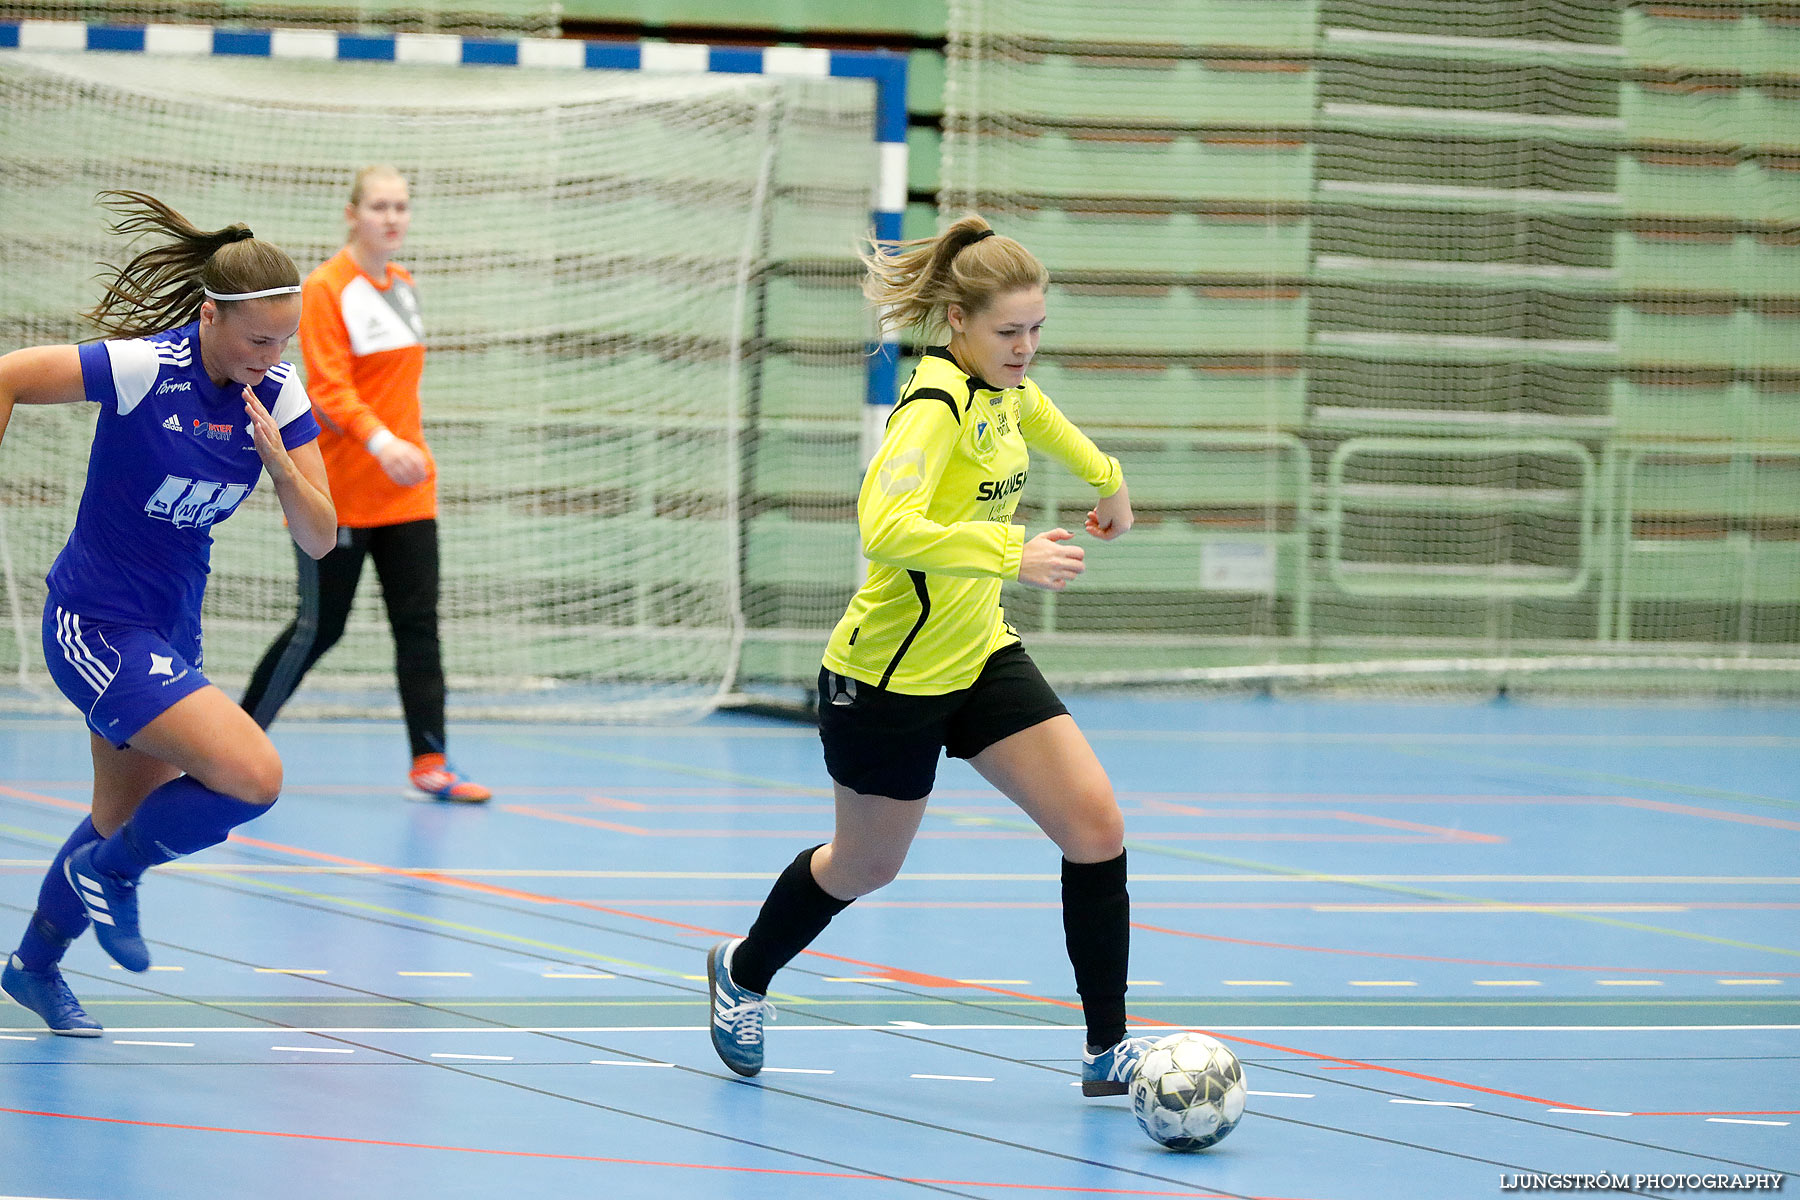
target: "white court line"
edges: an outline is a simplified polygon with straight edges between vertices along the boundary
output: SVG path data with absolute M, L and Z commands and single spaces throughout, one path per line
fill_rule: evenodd
M 1781 1121 L 1753 1120 L 1718 1117 L 1707 1117 L 1707 1123 L 1721 1123 L 1760 1126 L 1787 1127 L 1791 1122 Z
M 271 1046 L 270 1051 L 286 1052 L 348 1055 L 356 1052 L 352 1048 L 319 1047 Z
M 1252 1091 L 1247 1091 L 1247 1095 L 1257 1097 L 1292 1098 L 1316 1098 L 1314 1093 L 1301 1093 L 1270 1091 Z
M 31 1041 L 37 1040 L 34 1036 L 24 1035 L 14 1035 L 9 1034 L 5 1035 L 0 1035 L 0 1040 Z M 5 1200 L 5 1198 L 0 1198 L 0 1200 Z
M 1223 1033 L 1295 1032 L 1520 1033 L 1567 1032 L 1763 1032 L 1800 1030 L 1800 1024 L 1767 1023 L 1741 1024 L 1555 1025 L 1545 1024 L 1478 1025 L 1291 1025 L 1206 1024 L 1130 1026 L 1141 1033 L 1174 1033 L 1192 1029 Z M 525 1026 L 501 1028 L 445 1027 L 283 1027 L 276 1031 L 266 1026 L 110 1027 L 114 1034 L 252 1034 L 264 1036 L 272 1032 L 334 1036 L 348 1034 L 371 1035 L 451 1034 L 468 1035 L 705 1032 L 711 1027 L 703 1023 L 674 1025 L 582 1026 Z M 1013 1024 L 932 1024 L 921 1022 L 894 1022 L 870 1025 L 807 1025 L 786 1027 L 784 1034 L 892 1031 L 896 1028 L 937 1032 L 1020 1032 L 1065 1034 L 1084 1030 L 1080 1025 Z
M 135 1040 L 115 1039 L 112 1044 L 119 1045 L 162 1047 L 193 1048 L 195 1043 L 190 1042 Z
M 1472 1102 L 1458 1102 L 1423 1100 L 1403 1098 L 1390 1098 L 1389 1103 L 1423 1106 L 1469 1108 L 1473 1107 Z
M 479 1055 L 475 1054 L 435 1052 L 429 1056 L 434 1059 L 448 1060 L 506 1062 L 515 1061 L 512 1056 Z
M 994 1082 L 994 1077 L 976 1077 L 956 1075 L 914 1073 L 910 1077 L 914 1079 L 948 1081 L 981 1082 Z
M 632 1067 L 673 1068 L 674 1064 L 663 1062 L 628 1060 L 590 1060 L 589 1065 Z
M 836 1072 L 831 1069 L 797 1068 L 789 1067 L 769 1067 L 765 1066 L 762 1073 L 784 1073 L 808 1075 L 830 1075 Z
M 1607 1110 L 1599 1110 L 1560 1108 L 1552 1108 L 1545 1110 L 1550 1113 L 1589 1116 L 1612 1117 L 1628 1117 L 1635 1114 L 1627 1112 Z

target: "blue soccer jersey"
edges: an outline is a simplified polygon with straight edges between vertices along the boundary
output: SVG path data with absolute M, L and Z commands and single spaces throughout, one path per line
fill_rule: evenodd
M 154 629 L 198 660 L 200 614 L 210 565 L 211 525 L 228 517 L 250 494 L 262 472 L 239 384 L 214 385 L 202 366 L 197 323 L 146 338 L 90 343 L 79 348 L 86 399 L 101 405 L 86 480 L 74 529 L 46 579 L 54 600 L 64 608 L 94 619 Z M 283 442 L 290 450 L 318 438 L 319 428 L 293 365 L 282 361 L 252 389 L 282 431 Z

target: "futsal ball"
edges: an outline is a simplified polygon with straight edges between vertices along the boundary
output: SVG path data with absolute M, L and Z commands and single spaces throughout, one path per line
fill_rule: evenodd
M 1148 1051 L 1130 1085 L 1131 1104 L 1138 1123 L 1153 1140 L 1173 1150 L 1189 1151 L 1207 1148 L 1222 1140 L 1237 1125 L 1245 1110 L 1247 1094 L 1243 1068 L 1231 1050 L 1213 1037 L 1194 1032 L 1182 1032 L 1159 1039 Z

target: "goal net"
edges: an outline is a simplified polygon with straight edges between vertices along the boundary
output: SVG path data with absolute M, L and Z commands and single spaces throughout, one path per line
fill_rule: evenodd
M 91 340 L 76 313 L 94 303 L 96 261 L 122 261 L 93 196 L 106 187 L 148 191 L 207 229 L 242 219 L 308 270 L 341 247 L 349 179 L 359 165 L 393 162 L 410 180 L 416 219 L 402 258 L 417 278 L 429 346 L 423 390 L 427 434 L 439 466 L 443 654 L 456 713 L 664 719 L 705 712 L 733 688 L 747 623 L 780 623 L 746 596 L 746 575 L 781 548 L 769 531 L 792 523 L 804 493 L 759 500 L 758 460 L 796 446 L 854 479 L 854 439 L 810 434 L 804 418 L 829 413 L 856 427 L 868 322 L 857 289 L 854 240 L 866 228 L 874 167 L 869 85 L 828 79 L 82 53 L 3 53 L 0 70 L 0 346 Z M 95 415 L 88 405 L 16 413 L 7 436 L 0 482 L 0 559 L 11 638 L 0 638 L 0 669 L 47 694 L 37 639 L 44 575 L 73 522 Z M 293 550 L 266 485 L 217 534 L 205 616 L 207 673 L 228 688 L 241 682 L 295 610 Z M 362 714 L 394 710 L 392 646 L 372 569 L 367 567 L 349 629 L 295 697 L 294 712 Z

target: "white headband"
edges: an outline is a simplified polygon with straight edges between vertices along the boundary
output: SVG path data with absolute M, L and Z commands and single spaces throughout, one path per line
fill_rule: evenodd
M 280 295 L 301 293 L 302 289 L 300 285 L 288 285 L 244 293 L 224 294 L 215 292 L 209 288 L 203 288 L 204 294 L 213 301 L 236 301 Z

